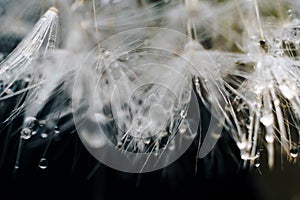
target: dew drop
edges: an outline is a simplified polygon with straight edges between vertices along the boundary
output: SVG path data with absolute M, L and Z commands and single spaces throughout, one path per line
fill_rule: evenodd
M 117 148 L 121 148 L 123 146 L 123 142 L 122 141 L 118 141 L 117 146 Z
M 254 165 L 257 169 L 260 165 L 260 159 L 258 154 L 257 159 L 256 157 L 254 161 Z
M 144 144 L 149 145 L 151 141 L 151 139 L 149 138 L 145 138 L 144 140 Z
M 241 155 L 241 159 L 244 160 L 249 160 L 249 154 L 246 152 L 242 152 Z
M 273 120 L 274 122 L 273 118 L 273 114 L 271 113 L 264 115 L 261 119 L 260 117 L 260 121 L 264 126 L 268 127 L 273 124 Z
M 39 162 L 39 168 L 42 169 L 46 169 L 48 166 L 48 162 L 45 158 L 41 158 Z
M 293 15 L 293 10 L 291 9 L 290 8 L 287 12 L 288 17 L 290 17 L 290 19 Z
M 126 55 L 125 54 L 125 59 L 124 57 L 125 61 L 129 61 L 131 59 L 130 56 Z
M 295 95 L 292 89 L 293 88 L 290 88 L 286 85 L 285 84 L 281 84 L 280 86 L 279 84 L 279 88 L 283 95 L 289 100 L 291 100 Z
M 290 152 L 290 156 L 294 158 L 298 157 L 299 149 L 295 147 L 291 149 Z
M 55 134 L 59 134 L 60 132 L 60 130 L 58 126 L 55 126 L 54 131 Z
M 266 139 L 267 143 L 273 143 L 274 142 L 274 138 L 272 134 L 266 134 L 265 137 L 265 141 Z
M 32 132 L 30 128 L 26 127 L 22 129 L 21 132 L 21 138 L 26 140 L 30 138 L 32 136 Z
M 180 115 L 183 119 L 185 119 L 187 115 L 187 112 L 185 110 L 181 110 Z
M 279 99 L 276 99 L 273 101 L 275 106 L 279 106 L 280 102 Z
M 7 88 L 5 91 L 6 94 L 9 95 L 13 94 L 15 92 L 11 89 Z
M 282 56 L 283 55 L 283 51 L 279 50 L 275 50 L 277 51 L 274 51 L 274 56 Z
M 32 131 L 32 136 L 37 134 L 38 131 Z
M 43 138 L 47 138 L 48 136 L 48 134 L 44 132 L 39 135 Z
M 168 134 L 168 132 L 166 131 L 161 131 L 157 136 L 159 137 L 157 138 L 162 138 L 167 136 Z
M 240 150 L 245 149 L 247 146 L 247 141 L 245 139 L 241 139 L 243 140 L 237 142 L 237 145 Z
M 38 120 L 34 117 L 28 116 L 30 117 L 26 117 L 24 121 L 25 125 L 28 126 L 32 125 Z
M 39 120 L 39 122 L 38 122 L 40 127 L 42 127 L 46 124 L 46 120 Z
M 168 148 L 170 151 L 174 151 L 175 149 L 175 141 L 173 140 L 169 143 Z
M 104 57 L 104 58 L 108 58 L 110 56 L 110 52 L 107 50 L 102 50 L 101 52 Z
M 41 19 L 43 21 L 45 21 L 47 19 L 46 16 L 42 16 Z
M 186 133 L 187 127 L 187 122 L 185 119 L 182 124 L 181 124 L 179 129 L 179 133 L 182 134 Z

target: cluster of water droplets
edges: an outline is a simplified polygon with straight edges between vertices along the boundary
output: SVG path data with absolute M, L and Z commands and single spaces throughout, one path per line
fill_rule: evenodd
M 18 149 L 16 159 L 15 165 L 15 169 L 19 169 L 18 168 L 23 165 L 20 162 L 24 145 L 31 140 L 41 140 L 41 139 L 46 141 L 46 145 L 38 164 L 39 169 L 46 169 L 48 166 L 48 162 L 46 158 L 46 154 L 48 150 L 50 144 L 53 137 L 57 136 L 60 132 L 59 127 L 52 122 L 54 121 L 48 120 L 49 121 L 43 120 L 38 120 L 34 117 L 25 117 L 23 127 L 20 132 L 20 137 Z M 40 136 L 40 139 L 36 138 Z
M 232 102 L 233 107 L 231 116 L 236 125 L 236 134 L 233 134 L 237 141 L 237 145 L 241 152 L 241 158 L 246 161 L 250 161 L 255 167 L 260 167 L 260 157 L 264 148 L 267 152 L 268 162 L 269 167 L 273 168 L 278 155 L 285 154 L 294 161 L 297 159 L 298 155 L 300 141 L 299 132 L 299 107 L 300 103 L 299 98 L 300 94 L 299 85 L 299 64 L 295 56 L 300 55 L 297 53 L 292 55 L 291 51 L 298 51 L 299 39 L 298 32 L 299 21 L 295 19 L 287 26 L 280 30 L 281 34 L 274 34 L 276 39 L 268 38 L 262 42 L 257 40 L 257 46 L 262 48 L 262 52 L 259 56 L 249 53 L 248 54 L 253 63 L 249 63 L 245 60 L 243 66 L 252 66 L 252 72 L 245 77 L 245 80 L 237 90 L 230 88 L 236 96 Z M 276 154 L 278 150 L 277 145 L 281 146 L 281 153 Z M 288 17 L 292 17 L 292 10 L 288 10 Z
M 184 88 L 170 89 L 170 84 L 167 80 L 158 80 L 161 78 L 156 76 L 157 70 L 161 70 L 161 77 L 165 78 L 165 73 L 170 75 L 173 73 L 171 68 L 166 67 L 163 69 L 161 63 L 153 64 L 143 64 L 141 63 L 145 55 L 144 52 L 140 52 L 122 56 L 118 60 L 114 61 L 104 70 L 100 70 L 101 74 L 98 83 L 98 89 L 100 99 L 96 99 L 96 106 L 95 121 L 103 126 L 112 126 L 109 133 L 103 133 L 110 137 L 109 135 L 114 135 L 113 143 L 121 150 L 144 152 L 153 152 L 165 145 L 170 149 L 176 149 L 171 139 L 178 131 L 183 134 L 187 128 L 187 121 L 181 122 L 186 118 L 188 105 L 191 98 L 191 87 L 187 81 Z M 100 143 L 95 143 L 95 137 L 91 137 L 92 133 L 81 135 L 84 141 L 94 147 L 104 145 L 100 141 L 103 137 L 97 137 Z M 103 51 L 105 54 L 104 59 L 109 59 L 109 55 L 108 51 Z M 179 80 L 175 78 L 171 80 Z M 174 76 L 180 76 L 175 74 Z
M 188 111 L 192 96 L 192 85 L 203 103 L 210 109 L 215 118 L 226 118 L 236 140 L 242 160 L 248 161 L 256 167 L 260 166 L 263 145 L 268 152 L 268 166 L 274 166 L 275 144 L 280 143 L 282 152 L 287 152 L 292 159 L 297 160 L 299 148 L 300 93 L 299 88 L 299 62 L 295 57 L 299 56 L 300 35 L 300 21 L 294 17 L 293 9 L 286 11 L 289 22 L 275 37 L 266 34 L 266 38 L 252 34 L 260 31 L 248 31 L 249 52 L 245 54 L 234 54 L 234 58 L 224 52 L 211 52 L 212 60 L 201 46 L 190 41 L 193 39 L 197 40 L 200 24 L 195 16 L 200 16 L 199 1 L 189 0 L 179 7 L 184 8 L 187 16 L 182 17 L 186 26 L 179 29 L 187 31 L 189 37 L 178 39 L 176 34 L 170 32 L 154 35 L 155 29 L 136 30 L 123 33 L 103 42 L 98 49 L 92 51 L 83 64 L 84 68 L 74 70 L 79 74 L 75 79 L 73 106 L 79 122 L 89 126 L 79 129 L 81 139 L 93 148 L 102 148 L 108 140 L 113 143 L 118 150 L 141 153 L 156 152 L 160 149 L 168 148 L 172 152 L 179 147 L 172 138 L 179 134 L 185 137 L 195 138 L 196 132 L 191 129 Z M 42 170 L 48 167 L 47 152 L 51 139 L 60 132 L 56 119 L 29 117 L 35 116 L 48 98 L 52 96 L 52 88 L 45 85 L 34 85 L 38 80 L 30 77 L 37 74 L 32 65 L 35 56 L 41 52 L 44 56 L 50 51 L 54 50 L 57 37 L 58 15 L 56 8 L 50 8 L 37 23 L 33 30 L 7 59 L 0 63 L 0 102 L 18 94 L 38 94 L 39 98 L 32 97 L 18 108 L 18 112 L 26 107 L 30 114 L 27 113 L 21 130 L 15 168 L 19 169 L 22 149 L 28 141 L 38 139 L 47 140 L 45 148 L 38 165 Z M 236 62 L 230 64 L 250 66 L 250 70 L 239 74 L 244 80 L 235 88 L 222 79 L 221 71 L 231 71 L 226 65 L 227 60 Z M 103 20 L 95 16 L 95 27 L 102 27 L 116 31 L 123 30 L 137 26 L 134 24 L 126 24 L 127 16 L 122 19 Z M 132 7 L 125 1 L 124 6 L 131 9 L 129 13 L 138 11 L 133 19 L 143 15 L 134 3 Z M 135 21 L 153 23 L 157 18 L 151 17 L 148 19 L 140 19 Z M 214 142 L 219 139 L 221 130 L 214 130 Z M 148 14 L 159 4 L 144 7 Z M 47 111 L 56 114 L 61 112 L 61 106 Z M 52 83 L 54 87 L 61 80 L 60 76 Z M 213 62 L 217 57 L 222 57 L 224 62 Z M 81 5 L 73 4 L 72 9 L 78 10 Z M 83 29 L 90 25 L 81 23 Z M 246 20 L 258 23 L 251 18 Z M 183 44 L 171 46 L 177 42 Z M 159 9 L 154 12 L 163 12 Z M 171 3 L 164 0 L 165 4 Z M 194 65 L 191 70 L 189 65 Z M 225 125 L 221 123 L 217 127 Z
M 0 64 L 0 78 L 1 82 L 0 95 L 0 103 L 9 107 L 15 107 L 7 116 L 7 119 L 2 120 L 3 129 L 11 123 L 16 118 L 26 110 L 26 107 L 30 101 L 27 93 L 37 88 L 40 83 L 36 83 L 32 80 L 38 77 L 33 77 L 35 70 L 33 67 L 35 62 L 35 58 L 41 55 L 44 56 L 50 51 L 54 50 L 56 43 L 56 39 L 58 24 L 58 10 L 51 6 L 37 22 L 33 28 L 33 29 L 20 43 Z M 49 130 L 49 121 L 45 120 L 37 120 L 35 117 L 27 116 L 24 120 L 22 127 L 19 131 L 20 135 L 15 164 L 15 173 L 22 165 L 21 160 L 23 149 L 27 142 L 33 139 L 33 137 L 35 141 L 37 136 L 41 139 L 49 139 L 49 134 L 55 133 L 59 133 L 58 127 L 50 127 L 53 132 Z M 50 143 L 48 142 L 42 157 L 39 162 L 38 166 L 42 169 L 47 168 L 48 164 L 45 156 Z

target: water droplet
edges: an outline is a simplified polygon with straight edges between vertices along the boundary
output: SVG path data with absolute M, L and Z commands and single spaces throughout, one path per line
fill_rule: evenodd
M 48 134 L 44 132 L 39 135 L 43 138 L 47 138 L 48 136 Z
M 101 52 L 104 57 L 104 58 L 108 58 L 110 56 L 110 52 L 107 50 L 102 49 L 102 51 Z
M 254 161 L 254 166 L 258 168 L 260 165 L 260 160 L 258 156 Z
M 32 136 L 37 134 L 38 131 L 32 131 Z
M 162 138 L 168 135 L 168 132 L 166 131 L 161 131 L 157 136 L 158 138 Z
M 280 102 L 279 99 L 276 99 L 273 101 L 275 106 L 279 106 Z
M 168 144 L 168 148 L 170 151 L 174 151 L 175 149 L 175 141 L 173 140 Z
M 31 80 L 32 79 L 28 76 L 23 79 L 26 83 L 29 83 Z
M 55 126 L 54 131 L 55 134 L 59 134 L 60 132 L 60 130 L 58 126 Z
M 237 142 L 237 145 L 240 150 L 242 150 L 246 148 L 247 146 L 247 140 L 246 139 L 242 139 L 242 140 Z
M 39 120 L 39 122 L 38 122 L 40 126 L 41 127 L 45 125 L 46 124 L 46 120 Z
M 14 93 L 15 92 L 11 89 L 7 88 L 5 91 L 6 94 L 9 95 Z
M 123 142 L 122 141 L 118 141 L 117 146 L 117 148 L 121 148 L 123 146 Z
M 179 131 L 180 134 L 182 134 L 186 133 L 187 128 L 187 124 L 188 125 L 186 120 L 183 120 L 183 121 L 180 126 Z
M 273 115 L 274 114 L 270 113 L 265 115 L 261 118 L 260 117 L 260 121 L 263 125 L 267 127 L 271 125 L 272 125 L 274 120 L 273 119 Z
M 247 142 L 246 148 L 247 150 L 251 150 L 252 146 L 252 143 L 251 142 Z
M 294 158 L 298 157 L 299 149 L 297 147 L 293 147 L 290 151 L 290 156 Z
M 246 152 L 242 152 L 241 155 L 241 159 L 244 160 L 249 160 L 249 154 Z
M 265 136 L 265 140 L 269 143 L 273 143 L 274 141 L 274 136 L 271 134 L 266 134 Z
M 273 52 L 275 53 L 273 54 L 275 58 L 277 56 L 282 56 L 283 55 L 283 51 L 281 50 L 277 50 Z
M 123 58 L 127 61 L 129 61 L 130 60 L 130 56 L 129 55 L 125 55 L 125 58 Z
M 293 15 L 293 10 L 291 9 L 290 8 L 287 12 L 288 17 L 292 17 Z
M 291 100 L 295 95 L 295 94 L 292 88 L 289 87 L 285 84 L 280 84 L 279 87 L 280 90 L 285 97 L 289 100 Z
M 39 168 L 42 169 L 46 169 L 48 166 L 48 162 L 45 158 L 41 158 L 39 162 Z
M 180 115 L 183 119 L 186 118 L 187 114 L 186 110 L 181 110 Z
M 145 138 L 144 140 L 144 144 L 149 145 L 151 141 L 151 139 L 149 138 Z
M 21 132 L 21 138 L 26 140 L 30 138 L 32 136 L 32 132 L 30 128 L 26 127 L 22 129 Z

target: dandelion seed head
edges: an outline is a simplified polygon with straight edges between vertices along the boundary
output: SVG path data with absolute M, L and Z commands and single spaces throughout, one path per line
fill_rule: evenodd
M 198 105 L 204 106 L 209 112 L 208 134 L 200 135 L 199 148 L 197 157 L 202 158 L 212 151 L 215 144 L 219 139 L 223 126 L 232 135 L 240 152 L 240 158 L 245 166 L 249 163 L 257 168 L 262 166 L 265 159 L 260 156 L 266 156 L 271 169 L 281 155 L 287 154 L 289 158 L 295 160 L 298 156 L 295 146 L 299 139 L 299 63 L 299 24 L 297 7 L 289 9 L 289 3 L 280 6 L 270 1 L 224 1 L 226 2 L 188 0 L 182 1 L 87 1 L 77 0 L 61 2 L 55 7 L 50 7 L 51 1 L 45 1 L 45 8 L 49 8 L 41 18 L 42 7 L 38 5 L 37 13 L 25 11 L 19 15 L 25 18 L 17 27 L 13 22 L 10 27 L 7 23 L 25 3 L 21 3 L 18 9 L 12 9 L 0 19 L 0 29 L 8 33 L 15 32 L 22 36 L 27 35 L 11 54 L 0 62 L 0 105 L 5 105 L 11 99 L 17 98 L 18 102 L 4 122 L 11 122 L 21 114 L 25 116 L 22 126 L 18 132 L 21 138 L 15 166 L 19 167 L 23 140 L 40 140 L 48 144 L 39 163 L 41 169 L 47 168 L 48 162 L 45 157 L 51 141 L 60 137 L 69 128 L 73 126 L 73 122 L 61 124 L 61 120 L 72 114 L 80 137 L 91 153 L 103 159 L 105 164 L 119 169 L 117 163 L 124 163 L 129 159 L 134 166 L 138 162 L 139 169 L 126 166 L 121 170 L 129 172 L 146 172 L 164 166 L 177 159 L 182 149 L 202 131 L 201 124 L 207 121 L 206 117 L 191 119 L 191 114 L 198 112 L 195 107 L 191 106 L 196 95 Z M 36 18 L 32 16 L 40 17 L 31 33 L 28 18 Z M 267 153 L 260 154 L 262 145 Z M 138 28 L 147 26 L 156 28 Z M 179 31 L 168 30 L 166 27 Z

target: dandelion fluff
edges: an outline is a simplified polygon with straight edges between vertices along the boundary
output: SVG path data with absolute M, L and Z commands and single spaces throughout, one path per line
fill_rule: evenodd
M 276 34 L 270 35 L 266 32 L 258 32 L 255 34 L 262 34 L 256 38 L 265 37 L 260 40 L 258 39 L 256 45 L 251 41 L 248 42 L 255 47 L 248 50 L 251 51 L 247 55 L 234 55 L 241 58 L 234 58 L 235 62 L 231 65 L 240 65 L 248 68 L 247 73 L 240 73 L 236 71 L 231 74 L 242 77 L 241 85 L 234 89 L 231 84 L 227 85 L 228 89 L 236 96 L 230 104 L 234 107 L 230 109 L 231 114 L 231 118 L 234 122 L 237 132 L 235 136 L 238 143 L 243 145 L 238 145 L 241 151 L 241 156 L 243 160 L 249 160 L 253 164 L 256 159 L 260 157 L 262 144 L 266 144 L 266 149 L 268 153 L 268 164 L 270 168 L 274 167 L 276 161 L 275 158 L 283 154 L 290 157 L 290 151 L 298 144 L 299 136 L 298 126 L 299 122 L 298 110 L 299 106 L 299 81 L 297 77 L 298 71 L 297 63 L 292 57 L 278 53 L 282 47 L 277 45 L 284 42 L 271 42 L 273 37 L 285 40 Z M 279 152 L 277 152 L 277 145 L 281 146 Z

